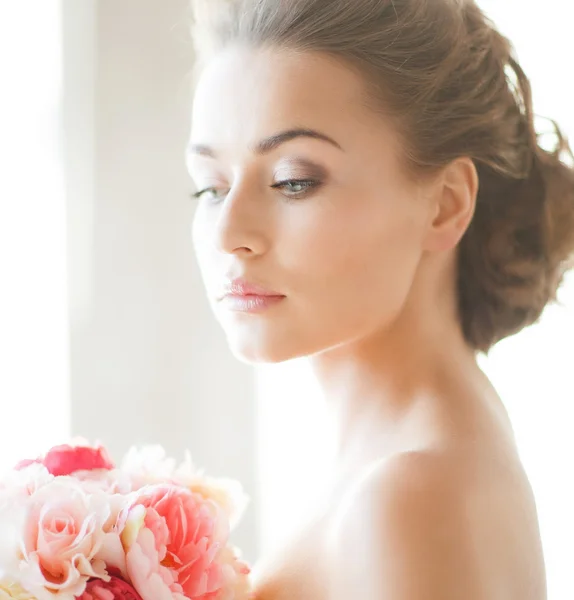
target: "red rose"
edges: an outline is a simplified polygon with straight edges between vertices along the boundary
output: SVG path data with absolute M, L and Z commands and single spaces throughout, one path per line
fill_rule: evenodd
M 115 466 L 104 447 L 77 446 L 62 445 L 52 448 L 43 458 L 32 460 L 25 460 L 20 462 L 15 469 L 22 469 L 34 463 L 42 463 L 53 476 L 63 476 L 70 475 L 78 471 L 107 470 L 113 470 Z
M 83 594 L 77 600 L 141 600 L 140 596 L 132 586 L 118 577 L 112 576 L 109 582 L 98 579 L 93 579 L 89 581 Z

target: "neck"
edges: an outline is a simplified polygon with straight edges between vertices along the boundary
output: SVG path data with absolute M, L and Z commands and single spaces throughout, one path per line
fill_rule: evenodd
M 334 431 L 338 469 L 366 461 L 370 452 L 380 453 L 382 448 L 391 447 L 404 439 L 404 424 L 412 421 L 413 409 L 440 400 L 453 386 L 453 381 L 466 378 L 470 379 L 479 371 L 475 353 L 466 343 L 456 320 L 452 303 L 424 310 L 412 300 L 391 326 L 368 337 L 324 352 L 309 359 L 316 378 L 326 400 Z

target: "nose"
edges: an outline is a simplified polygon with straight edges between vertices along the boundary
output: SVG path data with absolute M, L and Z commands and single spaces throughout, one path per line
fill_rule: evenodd
M 263 198 L 259 198 L 256 191 L 245 184 L 238 183 L 230 190 L 222 204 L 215 224 L 214 241 L 217 250 L 226 254 L 240 254 L 246 256 L 254 256 L 264 254 L 268 248 L 269 220 L 265 212 L 264 202 Z

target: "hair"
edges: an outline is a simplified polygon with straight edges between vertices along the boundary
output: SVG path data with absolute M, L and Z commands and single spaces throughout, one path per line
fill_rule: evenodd
M 457 295 L 460 320 L 466 341 L 477 351 L 486 352 L 498 341 L 537 321 L 548 303 L 557 299 L 557 292 L 567 270 L 574 265 L 574 172 L 572 151 L 556 123 L 552 121 L 554 146 L 545 150 L 536 131 L 530 83 L 516 57 L 510 41 L 501 34 L 473 0 L 193 0 L 195 15 L 193 33 L 200 68 L 213 54 L 232 44 L 245 44 L 255 47 L 274 47 L 324 53 L 342 60 L 362 74 L 374 105 L 391 111 L 397 118 L 405 143 L 407 163 L 414 173 L 439 169 L 460 156 L 471 157 L 479 175 L 479 188 L 474 216 L 458 247 Z

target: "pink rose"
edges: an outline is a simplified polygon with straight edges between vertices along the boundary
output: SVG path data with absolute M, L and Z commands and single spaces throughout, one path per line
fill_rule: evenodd
M 96 560 L 101 561 L 106 565 L 106 570 L 109 575 L 114 575 L 123 579 L 128 579 L 125 552 L 122 541 L 121 536 L 126 524 L 132 504 L 131 497 L 120 494 L 107 495 L 109 506 L 109 515 L 106 521 L 103 525 L 103 541 L 98 551 L 94 557 Z M 85 482 L 82 482 L 82 486 L 85 490 Z
M 18 567 L 18 581 L 39 600 L 70 600 L 83 593 L 88 579 L 94 577 L 107 578 L 104 562 L 95 558 L 105 539 L 104 525 L 109 518 L 110 512 L 109 500 L 104 493 L 87 494 L 74 478 L 62 477 L 54 480 L 40 488 L 28 499 L 21 545 L 21 554 Z
M 182 487 L 169 485 L 154 485 L 142 488 L 138 493 L 122 534 L 122 541 L 126 550 L 127 571 L 131 581 L 144 600 L 156 600 L 160 598 L 202 600 L 215 597 L 225 584 L 224 572 L 217 560 L 228 539 L 228 523 L 223 513 L 216 504 Z
M 131 585 L 116 576 L 112 576 L 110 581 L 106 582 L 98 579 L 94 579 L 89 581 L 85 590 L 78 600 L 141 600 L 141 597 Z
M 190 454 L 186 452 L 184 460 L 179 466 L 174 459 L 167 456 L 164 448 L 158 444 L 139 448 L 132 447 L 122 461 L 121 472 L 131 479 L 132 489 L 136 490 L 147 485 L 166 483 L 183 486 L 207 499 L 211 500 L 222 508 L 230 522 L 230 528 L 234 529 L 245 510 L 249 500 L 240 483 L 231 479 L 207 477 L 193 465 Z
M 128 495 L 132 490 L 132 485 L 129 477 L 120 470 L 116 468 L 108 470 L 81 470 L 73 472 L 73 477 L 82 482 L 83 489 L 90 490 L 99 490 L 107 492 L 109 494 L 119 494 Z
M 110 470 L 114 469 L 114 464 L 103 446 L 98 446 L 94 447 L 85 445 L 74 446 L 66 445 L 61 445 L 52 448 L 43 458 L 22 461 L 16 465 L 16 469 L 20 470 L 34 463 L 39 463 L 44 465 L 53 476 L 63 476 L 70 475 L 77 471 Z
M 28 465 L 22 467 L 18 470 L 11 470 L 7 472 L 0 482 L 0 491 L 9 493 L 12 495 L 20 493 L 27 496 L 31 495 L 44 485 L 52 481 L 54 478 L 42 464 L 32 462 Z

